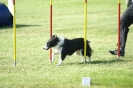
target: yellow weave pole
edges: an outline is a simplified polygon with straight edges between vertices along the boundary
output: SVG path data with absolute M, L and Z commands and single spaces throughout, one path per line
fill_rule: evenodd
M 50 5 L 52 5 L 52 0 L 50 0 Z
M 86 62 L 86 43 L 87 37 L 86 39 L 87 35 L 86 32 L 87 34 L 87 0 L 85 0 L 84 9 L 84 58 Z
M 12 0 L 13 6 L 13 38 L 14 50 L 14 66 L 16 66 L 16 19 L 15 6 L 15 0 Z

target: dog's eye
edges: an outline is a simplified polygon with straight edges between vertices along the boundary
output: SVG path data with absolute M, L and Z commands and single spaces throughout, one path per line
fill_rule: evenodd
M 51 44 L 47 43 L 48 46 Z

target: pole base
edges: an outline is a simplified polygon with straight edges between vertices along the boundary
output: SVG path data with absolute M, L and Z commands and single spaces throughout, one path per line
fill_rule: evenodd
M 14 65 L 16 68 L 16 62 L 15 60 Z

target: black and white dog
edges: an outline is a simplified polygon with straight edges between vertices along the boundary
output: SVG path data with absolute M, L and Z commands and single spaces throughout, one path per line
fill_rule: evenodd
M 54 56 L 57 54 L 61 54 L 59 61 L 58 65 L 57 63 L 58 66 L 61 65 L 63 60 L 65 59 L 66 55 L 72 55 L 75 51 L 77 55 L 85 56 L 84 55 L 84 38 L 79 38 L 71 39 L 71 40 L 61 37 L 59 37 L 55 35 L 53 35 L 48 41 L 46 45 L 43 49 L 47 50 L 51 48 L 55 49 L 55 51 L 52 55 L 52 63 L 54 60 Z M 89 44 L 90 43 L 87 39 L 86 41 L 86 56 L 90 57 L 89 58 L 89 61 L 91 61 L 92 50 Z M 83 61 L 86 61 L 85 57 L 84 59 L 83 57 Z

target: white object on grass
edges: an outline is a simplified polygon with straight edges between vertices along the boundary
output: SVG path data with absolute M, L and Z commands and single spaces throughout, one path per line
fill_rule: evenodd
M 91 81 L 91 77 L 82 77 L 82 86 L 90 86 Z

